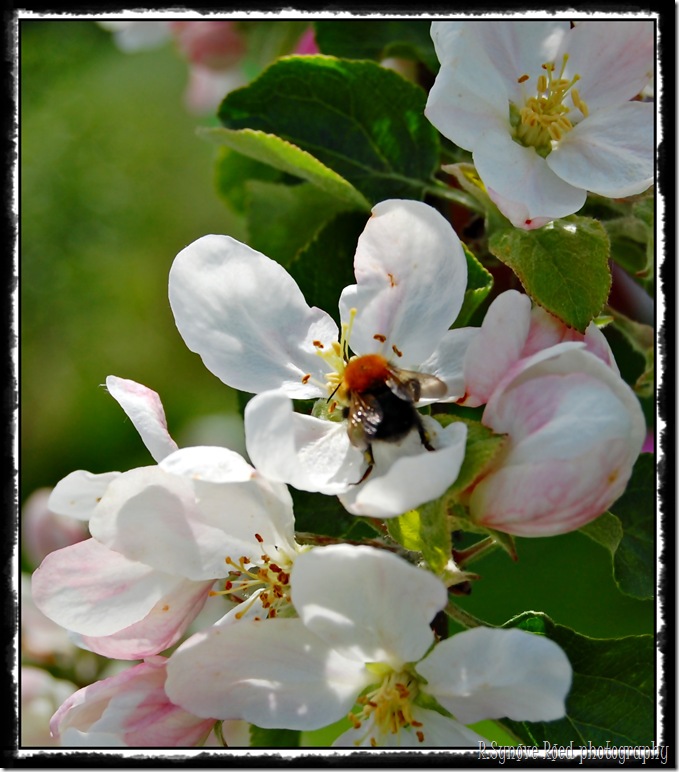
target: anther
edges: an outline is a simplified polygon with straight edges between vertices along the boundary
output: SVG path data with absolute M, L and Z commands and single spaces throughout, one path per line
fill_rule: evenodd
M 374 334 L 373 337 L 377 341 L 382 343 L 386 342 L 386 336 L 382 334 Z

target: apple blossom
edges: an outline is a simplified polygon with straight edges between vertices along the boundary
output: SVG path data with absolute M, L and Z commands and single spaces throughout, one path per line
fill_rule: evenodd
M 568 21 L 469 21 L 433 22 L 431 33 L 441 67 L 428 98 L 425 115 L 449 139 L 472 153 L 475 166 L 497 208 L 516 226 L 531 229 L 578 211 L 585 202 L 587 191 L 617 198 L 642 192 L 652 184 L 654 172 L 654 105 L 634 100 L 647 83 L 653 71 L 654 42 L 652 21 L 585 21 L 572 28 Z
M 639 401 L 631 389 L 610 366 L 586 349 L 584 342 L 562 342 L 518 361 L 504 376 L 494 390 L 484 410 L 482 422 L 496 433 L 508 435 L 508 442 L 490 468 L 471 490 L 469 506 L 472 519 L 493 529 L 520 536 L 549 536 L 575 530 L 599 516 L 623 493 L 646 436 L 646 425 Z
M 372 746 L 434 747 L 475 746 L 482 737 L 464 725 L 488 718 L 508 717 L 515 720 L 548 721 L 565 716 L 565 699 L 571 684 L 571 667 L 563 651 L 551 640 L 516 629 L 474 628 L 437 643 L 429 623 L 447 603 L 446 588 L 438 578 L 392 554 L 364 546 L 337 545 L 316 548 L 298 557 L 291 581 L 293 602 L 300 618 L 218 625 L 187 640 L 169 657 L 166 690 L 171 700 L 196 715 L 245 720 L 264 728 L 318 729 L 347 716 L 353 726 L 335 741 L 334 746 Z
M 50 723 L 51 734 L 65 747 L 145 747 L 152 748 L 201 746 L 215 724 L 214 720 L 196 717 L 170 702 L 164 690 L 167 659 L 155 656 L 110 677 L 84 687 L 69 697 L 54 714 Z
M 465 385 L 465 395 L 457 404 L 475 407 L 486 403 L 500 381 L 513 365 L 537 352 L 565 341 L 575 341 L 584 342 L 586 348 L 597 356 L 617 374 L 619 371 L 612 352 L 604 335 L 593 321 L 589 324 L 584 334 L 577 332 L 537 305 L 531 307 L 531 301 L 527 296 L 514 290 L 509 290 L 500 294 L 490 305 L 481 326 L 472 339 L 465 354 L 463 366 Z
M 466 286 L 466 263 L 461 244 L 448 222 L 434 209 L 419 201 L 391 200 L 377 204 L 357 244 L 354 266 L 357 283 L 344 289 L 340 299 L 341 335 L 333 319 L 323 310 L 309 307 L 292 277 L 278 264 L 229 236 L 205 236 L 182 250 L 174 261 L 170 274 L 170 301 L 178 328 L 189 348 L 200 354 L 206 366 L 227 385 L 256 394 L 245 410 L 247 450 L 255 466 L 270 479 L 289 483 L 300 489 L 340 496 L 350 512 L 391 517 L 441 495 L 457 476 L 464 454 L 466 429 L 462 422 L 443 427 L 424 415 L 422 430 L 433 450 L 427 449 L 413 431 L 399 443 L 373 442 L 372 459 L 350 438 L 346 417 L 351 399 L 344 379 L 351 362 L 366 355 L 375 355 L 385 367 L 436 376 L 447 387 L 437 401 L 453 401 L 463 394 L 462 355 L 473 333 L 449 329 L 460 310 Z M 304 415 L 294 412 L 290 399 L 318 399 L 314 415 Z M 423 406 L 437 399 L 428 397 L 416 403 Z
M 33 575 L 33 594 L 36 605 L 50 618 L 81 636 L 81 645 L 102 654 L 123 659 L 134 659 L 163 651 L 178 640 L 209 598 L 216 580 L 226 580 L 226 593 L 249 598 L 248 604 L 234 614 L 272 615 L 285 608 L 288 570 L 300 547 L 294 540 L 292 502 L 285 486 L 265 480 L 235 452 L 222 448 L 195 447 L 175 451 L 155 466 L 134 469 L 118 475 L 106 486 L 88 521 L 92 538 L 48 555 Z

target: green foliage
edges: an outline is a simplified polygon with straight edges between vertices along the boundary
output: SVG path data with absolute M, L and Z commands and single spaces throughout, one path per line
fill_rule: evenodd
M 323 56 L 292 57 L 280 59 L 251 84 L 228 95 L 219 108 L 219 118 L 226 130 L 214 134 L 235 149 L 250 154 L 258 144 L 265 146 L 258 160 L 281 163 L 281 158 L 290 162 L 289 172 L 298 164 L 307 169 L 313 163 L 299 153 L 304 152 L 316 159 L 315 176 L 328 176 L 320 169 L 327 167 L 356 188 L 372 203 L 391 198 L 422 198 L 437 165 L 439 148 L 437 133 L 424 117 L 425 92 L 393 72 L 367 61 L 349 61 Z
M 359 208 L 369 209 L 367 201 L 350 183 L 311 155 L 293 144 L 273 134 L 268 134 L 261 131 L 246 129 L 236 131 L 218 127 L 209 127 L 202 130 L 201 135 L 217 143 L 222 144 L 260 163 L 268 164 L 281 171 L 295 175 L 314 184 L 323 191 Z
M 621 592 L 640 599 L 649 599 L 654 596 L 655 588 L 656 545 L 655 490 L 655 459 L 653 454 L 644 453 L 639 456 L 624 494 L 612 505 L 611 510 L 579 530 L 606 548 L 611 553 L 613 573 Z
M 634 636 L 617 639 L 595 639 L 586 637 L 555 623 L 545 615 L 528 612 L 507 622 L 506 627 L 515 627 L 546 636 L 560 645 L 568 657 L 574 672 L 572 686 L 567 699 L 567 718 L 547 723 L 541 722 L 534 723 L 503 721 L 521 741 L 527 744 L 542 746 L 544 742 L 565 746 L 572 742 L 577 746 L 585 746 L 590 742 L 595 746 L 650 745 L 654 738 L 654 643 L 652 635 Z
M 409 20 L 407 24 L 397 20 L 375 20 L 337 21 L 318 21 L 314 23 L 317 43 L 322 53 L 349 59 L 372 59 L 378 62 L 388 58 L 399 58 L 422 62 L 433 73 L 437 73 L 439 66 L 430 33 L 431 21 Z
M 608 263 L 610 245 L 604 228 L 597 220 L 574 216 L 550 223 L 539 229 L 528 231 L 513 229 L 502 230 L 491 235 L 489 243 L 490 252 L 513 270 L 532 299 L 569 326 L 583 333 L 591 320 L 600 313 L 610 291 L 611 279 Z
M 446 516 L 446 510 L 442 500 L 437 500 L 423 505 L 396 518 L 390 518 L 387 522 L 387 526 L 390 536 L 403 545 L 406 549 L 422 553 L 424 559 L 434 573 L 441 574 L 450 559 L 451 553 L 451 539 Z
M 464 252 L 467 263 L 468 276 L 467 285 L 461 310 L 455 322 L 454 327 L 462 327 L 468 325 L 471 318 L 488 296 L 493 286 L 493 276 L 479 261 L 468 247 L 463 243 Z
M 295 748 L 300 747 L 301 732 L 295 730 L 279 729 L 265 729 L 251 725 L 250 730 L 250 746 L 258 748 Z

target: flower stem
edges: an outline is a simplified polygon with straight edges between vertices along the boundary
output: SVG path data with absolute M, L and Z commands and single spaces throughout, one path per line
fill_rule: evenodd
M 453 557 L 457 566 L 462 568 L 472 563 L 477 560 L 485 554 L 495 549 L 499 546 L 497 542 L 493 537 L 489 536 L 477 542 L 469 548 L 462 550 L 453 550 Z

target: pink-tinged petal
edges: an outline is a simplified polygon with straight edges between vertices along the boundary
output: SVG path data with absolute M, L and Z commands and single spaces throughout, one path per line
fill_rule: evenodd
M 291 588 L 293 605 L 307 628 L 324 640 L 331 649 L 350 659 L 363 662 L 386 662 L 397 668 L 408 662 L 419 660 L 433 642 L 434 636 L 429 625 L 435 614 L 445 606 L 447 599 L 446 589 L 442 582 L 426 570 L 417 568 L 394 554 L 364 546 L 333 545 L 326 547 L 318 547 L 298 556 L 291 574 Z
M 62 746 L 91 747 L 190 747 L 202 744 L 214 725 L 214 720 L 193 716 L 170 702 L 165 693 L 166 659 L 154 657 L 142 663 L 127 669 L 113 676 L 80 689 L 65 702 L 54 715 L 50 725 L 53 735 L 60 737 Z
M 391 200 L 377 204 L 358 242 L 354 263 L 357 284 L 343 292 L 340 302 L 342 321 L 349 322 L 351 307 L 358 309 L 351 333 L 350 346 L 355 353 L 362 354 L 380 351 L 406 368 L 412 368 L 430 355 L 455 319 L 461 307 L 467 282 L 467 267 L 461 243 L 448 221 L 432 207 L 419 201 Z
M 599 21 L 594 20 L 579 23 L 568 33 L 562 45 L 569 57 L 564 77 L 572 78 L 577 72 L 581 77 L 576 85 L 581 97 L 588 105 L 590 112 L 626 101 L 640 93 L 653 74 L 655 57 L 654 50 L 654 21 L 611 20 Z
M 457 478 L 464 457 L 466 445 L 466 427 L 462 422 L 452 423 L 444 429 L 433 419 L 423 415 L 422 419 L 434 450 L 430 451 L 423 446 L 418 434 L 414 429 L 401 443 L 373 442 L 372 447 L 375 464 L 371 473 L 363 482 L 350 488 L 338 496 L 344 507 L 353 514 L 384 518 L 394 517 L 440 497 Z
M 49 554 L 33 574 L 32 591 L 35 604 L 48 617 L 69 630 L 92 636 L 110 635 L 143 619 L 159 601 L 172 591 L 181 580 L 153 569 L 146 565 L 129 560 L 119 553 L 111 551 L 94 539 L 89 539 Z
M 179 647 L 168 662 L 167 694 L 174 703 L 199 716 L 244 720 L 264 728 L 315 729 L 328 725 L 346 715 L 359 694 L 371 681 L 363 663 L 349 660 L 332 651 L 327 645 L 306 628 L 300 619 L 276 619 L 217 624 L 205 632 L 195 635 Z
M 470 747 L 479 748 L 479 743 L 487 742 L 485 738 L 458 722 L 434 711 L 412 706 L 412 718 L 418 723 L 417 727 L 410 725 L 406 727 L 399 727 L 398 731 L 385 733 L 377 727 L 372 714 L 371 719 L 361 724 L 358 729 L 352 728 L 345 732 L 333 742 L 332 747 L 359 747 L 446 748 L 459 748 Z
M 554 642 L 544 637 L 515 629 L 494 629 L 478 627 L 457 634 L 438 643 L 426 659 L 416 665 L 416 669 L 428 682 L 421 690 L 434 697 L 460 721 L 467 724 L 482 720 L 505 717 L 519 721 L 553 721 L 566 715 L 565 700 L 572 681 L 572 668 L 563 650 Z
M 579 185 L 573 185 L 565 181 L 552 170 L 545 159 L 538 155 L 533 148 L 524 147 L 513 141 L 509 132 L 495 134 L 491 140 L 478 146 L 474 152 L 474 162 L 479 175 L 484 182 L 491 198 L 502 212 L 515 226 L 527 229 L 536 228 L 536 219 L 544 224 L 544 220 L 552 220 L 572 214 L 581 208 L 586 199 L 586 191 Z
M 281 266 L 258 252 L 228 236 L 203 236 L 179 253 L 170 271 L 169 290 L 170 302 L 178 328 L 188 347 L 201 356 L 207 368 L 229 386 L 254 393 L 280 388 L 292 397 L 304 399 L 320 396 L 322 390 L 311 381 L 302 380 L 309 373 L 322 380 L 325 371 L 314 341 L 329 345 L 338 338 L 337 326 L 327 313 L 307 305 L 297 284 Z
M 584 342 L 586 349 L 597 356 L 616 373 L 620 373 L 612 351 L 603 333 L 594 322 L 590 322 L 584 335 L 573 329 L 568 327 L 555 317 L 540 307 L 536 306 L 531 311 L 530 330 L 521 356 L 527 358 L 537 352 L 551 347 L 563 342 Z
M 643 192 L 653 183 L 655 160 L 654 131 L 655 113 L 653 104 L 629 102 L 595 112 L 569 131 L 545 160 L 548 166 L 564 181 L 574 186 L 608 197 L 624 197 Z
M 65 515 L 84 521 L 89 520 L 96 506 L 111 482 L 119 476 L 121 472 L 111 472 L 100 474 L 94 474 L 83 470 L 79 470 L 71 473 L 56 484 L 48 500 L 48 508 L 56 514 Z
M 548 536 L 577 529 L 605 511 L 624 491 L 645 436 L 645 422 L 637 397 L 616 373 L 597 357 L 582 348 L 582 344 L 562 343 L 519 363 L 495 391 L 484 413 L 483 422 L 496 432 L 509 434 L 509 444 L 497 467 L 476 485 L 469 500 L 472 517 L 482 524 L 513 534 L 525 536 Z
M 350 443 L 346 428 L 346 422 L 334 422 L 296 413 L 289 398 L 281 392 L 268 392 L 255 396 L 245 408 L 246 441 L 249 455 L 256 468 L 268 479 L 287 483 L 300 490 L 316 491 L 331 495 L 343 492 L 360 480 L 366 466 L 363 453 Z
M 505 80 L 480 46 L 476 37 L 471 30 L 448 30 L 443 22 L 435 28 L 432 24 L 432 35 L 438 51 L 445 46 L 445 54 L 439 53 L 441 67 L 429 94 L 425 109 L 425 116 L 442 134 L 459 146 L 470 151 L 496 134 L 510 132 L 508 96 Z M 481 83 L 483 88 L 477 86 Z
M 433 375 L 444 382 L 447 387 L 446 397 L 435 401 L 442 402 L 457 402 L 465 393 L 464 362 L 469 347 L 480 332 L 477 328 L 466 327 L 447 331 L 444 335 L 436 349 L 418 368 L 421 372 Z M 420 399 L 418 405 L 425 405 L 433 400 Z
M 489 307 L 479 333 L 472 341 L 467 350 L 464 361 L 465 387 L 465 399 L 460 403 L 473 407 L 486 403 L 499 382 L 506 373 L 520 358 L 529 333 L 531 314 L 531 303 L 529 297 L 514 290 L 509 290 L 499 295 Z
M 79 638 L 79 642 L 82 647 L 101 655 L 114 659 L 140 659 L 166 650 L 178 641 L 202 609 L 214 582 L 195 582 L 184 580 L 178 584 L 153 607 L 143 619 L 109 636 L 96 637 L 84 635 Z
M 154 459 L 159 461 L 177 449 L 177 445 L 168 433 L 165 413 L 159 395 L 154 391 L 134 381 L 113 376 L 107 376 L 106 385 L 110 394 L 120 405 L 139 433 L 142 440 Z

